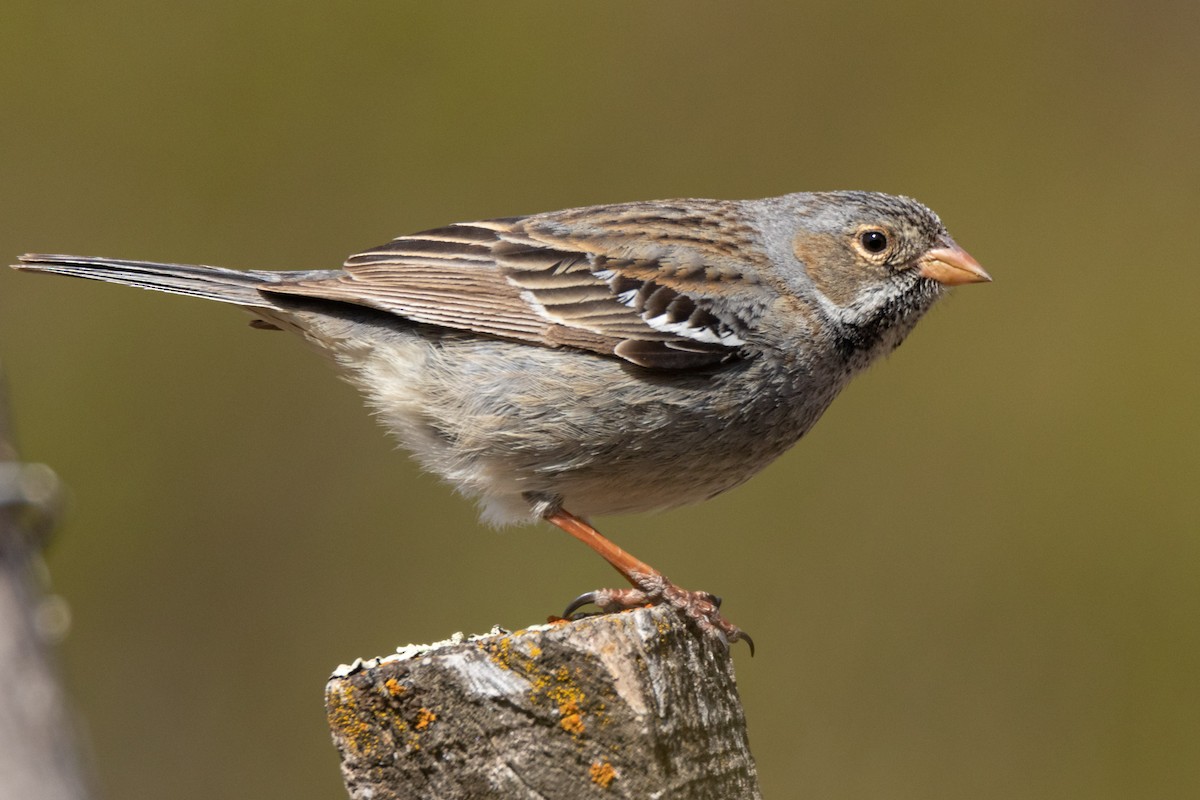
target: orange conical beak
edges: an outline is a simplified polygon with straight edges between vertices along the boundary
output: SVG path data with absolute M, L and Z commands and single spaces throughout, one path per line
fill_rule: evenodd
M 956 244 L 950 242 L 949 246 L 930 249 L 918 262 L 919 274 L 947 286 L 954 286 L 967 283 L 988 282 L 992 280 L 988 274 L 972 256 Z

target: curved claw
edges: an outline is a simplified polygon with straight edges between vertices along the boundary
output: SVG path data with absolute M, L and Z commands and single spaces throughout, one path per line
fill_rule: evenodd
M 724 645 L 727 651 L 736 641 L 745 641 L 749 647 L 751 657 L 755 656 L 755 645 L 751 636 L 719 615 L 706 617 L 700 627 L 708 633 L 716 638 Z
M 597 603 L 597 599 L 598 591 L 590 591 L 580 595 L 570 602 L 561 616 L 564 619 L 571 619 L 574 612 L 587 605 Z
M 563 618 L 569 619 L 571 614 L 584 605 L 593 604 L 603 612 L 608 613 L 636 608 L 645 604 L 651 600 L 647 593 L 639 589 L 631 588 L 627 589 L 600 589 L 582 594 L 569 604 Z

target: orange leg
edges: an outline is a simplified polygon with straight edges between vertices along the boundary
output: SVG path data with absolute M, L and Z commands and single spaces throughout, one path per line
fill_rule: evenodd
M 664 603 L 672 606 L 704 633 L 712 635 L 728 644 L 740 640 L 747 641 L 753 656 L 754 646 L 750 637 L 719 614 L 720 599 L 709 593 L 689 591 L 674 584 L 662 573 L 628 553 L 605 537 L 587 522 L 560 507 L 544 516 L 547 521 L 565 531 L 591 548 L 617 570 L 635 588 L 622 590 L 604 589 L 586 593 L 571 603 L 563 616 L 568 617 L 582 605 L 594 604 L 606 612 L 622 610 L 648 604 Z
M 570 534 L 588 546 L 606 560 L 624 577 L 636 586 L 640 576 L 659 576 L 661 573 L 625 551 L 598 532 L 595 528 L 582 519 L 563 509 L 559 509 L 545 516 L 546 520 Z

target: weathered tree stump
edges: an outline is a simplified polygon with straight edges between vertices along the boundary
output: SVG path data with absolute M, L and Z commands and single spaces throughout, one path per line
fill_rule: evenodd
M 457 800 L 492 798 L 671 798 L 675 800 L 761 799 L 728 649 L 693 632 L 669 609 L 644 609 L 467 638 L 460 635 L 435 645 L 403 647 L 396 655 L 340 667 L 326 686 L 326 708 L 347 788 L 355 800 L 398 798 Z

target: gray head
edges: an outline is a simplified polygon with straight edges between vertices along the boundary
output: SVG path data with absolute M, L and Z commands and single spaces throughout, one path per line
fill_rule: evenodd
M 796 259 L 800 270 L 792 276 L 791 290 L 812 300 L 827 321 L 837 326 L 843 349 L 869 359 L 898 345 L 923 313 L 952 285 L 991 280 L 976 261 L 953 241 L 939 217 L 927 207 L 911 198 L 871 192 L 844 191 L 840 192 L 794 194 L 763 201 L 772 207 L 763 209 L 777 231 L 781 226 L 791 234 L 782 238 L 790 252 L 779 252 L 776 257 Z

